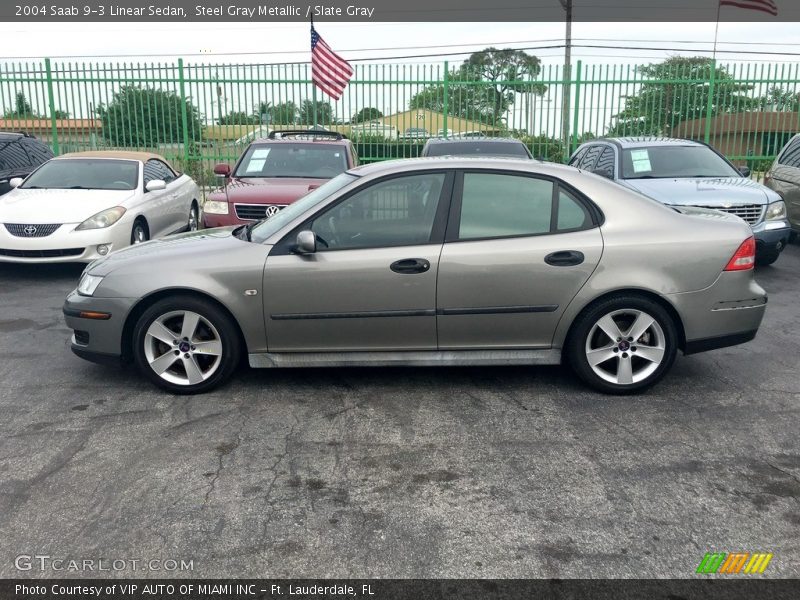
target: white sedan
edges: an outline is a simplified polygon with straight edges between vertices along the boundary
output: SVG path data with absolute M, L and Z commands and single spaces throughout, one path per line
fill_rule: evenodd
M 0 198 L 0 262 L 38 263 L 43 262 L 90 262 L 120 248 L 177 232 L 197 229 L 200 217 L 200 191 L 189 175 L 178 173 L 162 156 L 139 152 L 102 151 L 67 154 L 46 162 L 25 179 L 12 179 L 10 183 L 14 189 Z

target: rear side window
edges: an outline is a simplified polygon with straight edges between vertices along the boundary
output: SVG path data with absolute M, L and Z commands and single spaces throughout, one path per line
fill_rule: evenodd
M 157 180 L 162 180 L 167 184 L 175 179 L 175 174 L 166 164 L 159 160 L 155 159 L 150 159 L 145 164 L 143 173 L 144 185 L 146 186 L 150 181 Z
M 29 170 L 31 166 L 38 166 L 39 163 L 32 163 L 28 155 L 19 141 L 15 140 L 10 142 L 0 142 L 0 170 L 7 170 L 11 171 L 24 170 Z
M 615 171 L 615 163 L 614 150 L 610 147 L 606 146 L 598 159 L 596 164 L 592 170 L 596 172 L 600 172 L 605 176 L 611 179 L 614 179 Z
M 24 138 L 21 142 L 30 158 L 33 165 L 39 165 L 54 157 L 53 153 L 48 146 L 41 142 L 28 138 Z
M 591 145 L 586 153 L 582 158 L 578 166 L 580 169 L 590 171 L 593 169 L 603 149 L 603 146 L 597 145 Z
M 796 137 L 793 141 L 791 141 L 779 158 L 778 164 L 791 167 L 800 168 L 800 137 Z
M 585 146 L 578 150 L 578 152 L 574 156 L 569 162 L 569 164 L 575 166 L 579 165 L 582 159 L 585 155 L 588 150 L 588 146 Z

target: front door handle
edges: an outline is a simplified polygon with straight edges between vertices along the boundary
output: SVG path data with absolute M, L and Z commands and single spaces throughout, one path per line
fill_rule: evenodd
M 427 272 L 430 268 L 430 263 L 428 260 L 419 258 L 411 258 L 399 260 L 391 264 L 390 269 L 396 273 L 405 274 L 414 274 Z
M 547 255 L 544 260 L 548 264 L 552 266 L 573 266 L 581 264 L 584 260 L 584 255 L 582 252 L 571 250 L 566 251 L 558 251 Z

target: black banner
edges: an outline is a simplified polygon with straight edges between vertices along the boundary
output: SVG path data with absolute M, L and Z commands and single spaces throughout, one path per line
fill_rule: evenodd
M 774 580 L 733 578 L 714 578 L 710 579 L 674 580 L 354 580 L 145 580 L 116 579 L 98 580 L 78 579 L 0 580 L 0 599 L 6 600 L 289 600 L 327 599 L 332 600 L 514 600 L 550 599 L 555 600 L 607 599 L 688 600 L 779 600 L 800 598 L 800 580 L 784 579 Z

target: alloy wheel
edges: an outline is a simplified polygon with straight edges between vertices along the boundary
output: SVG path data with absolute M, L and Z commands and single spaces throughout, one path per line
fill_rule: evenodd
M 619 385 L 630 385 L 643 381 L 655 372 L 665 357 L 666 339 L 663 329 L 656 319 L 645 311 L 634 309 L 623 309 L 610 312 L 598 320 L 591 328 L 585 342 L 585 352 L 589 366 L 597 376 L 608 382 Z
M 192 206 L 190 210 L 188 224 L 188 231 L 198 231 L 198 212 L 196 207 Z
M 149 325 L 144 337 L 144 355 L 151 369 L 162 379 L 173 384 L 185 386 L 194 385 L 207 380 L 217 371 L 222 361 L 222 342 L 218 331 L 210 321 L 198 313 L 186 310 L 170 311 L 158 317 Z
M 132 235 L 132 244 L 139 244 L 148 241 L 147 231 L 141 223 L 134 224 Z

